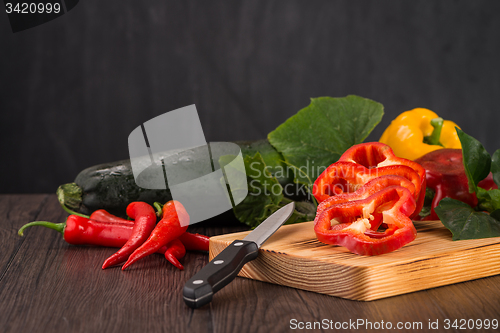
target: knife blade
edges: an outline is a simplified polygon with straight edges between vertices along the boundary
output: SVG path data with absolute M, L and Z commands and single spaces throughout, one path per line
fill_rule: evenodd
M 232 281 L 246 263 L 257 258 L 258 254 L 258 250 L 261 246 L 292 214 L 294 210 L 294 202 L 283 207 L 274 213 L 263 222 L 242 240 L 235 240 L 214 258 L 202 269 L 186 282 L 183 291 L 183 298 L 186 304 L 193 308 L 198 308 L 211 302 L 214 294 Z

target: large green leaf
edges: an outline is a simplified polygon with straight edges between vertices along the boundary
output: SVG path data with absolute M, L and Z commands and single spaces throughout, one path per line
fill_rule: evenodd
M 248 185 L 248 193 L 244 200 L 234 207 L 235 216 L 242 222 L 254 228 L 258 225 L 278 209 L 293 201 L 284 197 L 283 188 L 276 177 L 272 175 L 260 152 L 253 156 L 244 156 L 244 163 Z M 295 209 L 291 217 L 287 220 L 286 224 L 311 221 L 315 218 L 316 208 L 312 202 L 297 201 L 295 204 Z M 238 184 L 232 184 L 231 189 L 233 193 L 239 190 Z M 222 165 L 224 161 L 230 161 L 232 157 L 223 156 L 220 160 Z M 242 184 L 242 188 L 246 189 L 246 185 Z
M 383 106 L 374 101 L 354 95 L 341 98 L 323 97 L 311 99 L 310 105 L 300 111 L 268 135 L 269 142 L 281 153 L 289 165 L 295 166 L 295 181 L 305 184 L 311 184 L 325 168 L 338 160 L 342 153 L 353 145 L 361 143 L 380 121 L 383 115 Z
M 236 143 L 240 146 L 243 157 L 248 156 L 252 157 L 258 152 L 261 156 L 267 168 L 272 175 L 277 178 L 281 185 L 285 185 L 293 182 L 293 171 L 289 169 L 285 163 L 282 155 L 271 145 L 267 139 L 261 139 L 263 140 L 251 141 L 241 141 Z

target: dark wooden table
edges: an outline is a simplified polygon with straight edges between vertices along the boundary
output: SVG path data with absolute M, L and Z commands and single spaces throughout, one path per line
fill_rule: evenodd
M 451 327 L 455 319 L 474 320 L 493 319 L 500 320 L 500 276 L 496 276 L 370 302 L 358 302 L 241 278 L 237 278 L 217 294 L 211 304 L 195 311 L 183 303 L 181 295 L 184 282 L 207 263 L 208 255 L 204 253 L 188 253 L 184 259 L 185 271 L 179 271 L 159 255 L 153 255 L 137 263 L 128 271 L 122 272 L 118 267 L 104 270 L 100 268 L 104 260 L 117 249 L 68 245 L 56 231 L 39 227 L 28 229 L 22 239 L 16 234 L 19 227 L 28 222 L 36 220 L 64 222 L 67 215 L 60 207 L 55 196 L 51 194 L 33 195 L 0 195 L 0 235 L 1 239 L 0 276 L 0 332 L 237 332 L 286 332 L 314 322 L 331 325 L 322 331 L 332 331 L 340 326 L 340 331 L 364 331 L 370 326 L 384 332 L 389 324 L 396 330 L 398 323 L 412 328 L 404 331 L 419 331 L 418 322 L 422 324 L 420 331 L 429 331 L 429 322 L 437 323 L 440 331 L 471 331 Z M 246 230 L 243 225 L 224 226 L 193 226 L 192 231 L 213 235 Z M 446 319 L 451 320 L 449 330 L 445 330 Z

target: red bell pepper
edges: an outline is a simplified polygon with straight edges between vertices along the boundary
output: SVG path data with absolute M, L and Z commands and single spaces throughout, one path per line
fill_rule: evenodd
M 418 197 L 416 200 L 416 208 L 413 217 L 419 213 L 423 206 L 425 197 L 426 183 L 425 170 L 419 163 L 403 158 L 397 157 L 389 146 L 380 142 L 369 142 L 353 146 L 344 152 L 338 161 L 345 161 L 360 164 L 369 169 L 392 165 L 406 165 L 416 171 L 421 181 L 417 191 L 420 191 Z
M 434 210 L 442 199 L 447 197 L 461 201 L 475 208 L 479 202 L 475 193 L 469 193 L 469 186 L 463 163 L 462 149 L 440 149 L 431 152 L 415 160 L 425 169 L 426 175 L 427 186 L 435 191 L 435 194 L 431 204 L 431 214 L 424 219 L 429 220 L 438 220 L 439 218 Z M 478 186 L 487 190 L 499 188 L 493 180 L 491 172 L 485 179 L 478 183 Z
M 416 238 L 416 230 L 409 216 L 414 212 L 416 206 L 414 198 L 408 189 L 400 186 L 390 186 L 361 200 L 340 202 L 325 209 L 315 218 L 314 230 L 319 241 L 327 244 L 340 245 L 359 255 L 378 255 L 390 252 L 398 249 L 412 241 Z M 369 221 L 377 218 L 388 227 L 383 231 L 377 230 Z
M 313 194 L 320 203 L 326 200 L 330 197 L 345 193 L 351 193 L 356 191 L 368 182 L 382 176 L 393 175 L 403 177 L 407 179 L 413 184 L 415 189 L 413 194 L 416 201 L 420 200 L 421 186 L 421 180 L 419 176 L 411 167 L 403 165 L 391 165 L 369 169 L 362 165 L 351 162 L 339 161 L 329 166 L 316 180 L 313 187 Z

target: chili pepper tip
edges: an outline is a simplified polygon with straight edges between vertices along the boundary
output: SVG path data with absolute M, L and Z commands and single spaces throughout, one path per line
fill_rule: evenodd
M 184 268 L 183 266 L 173 254 L 171 253 L 166 252 L 165 254 L 165 258 L 173 265 L 180 270 L 184 270 Z

